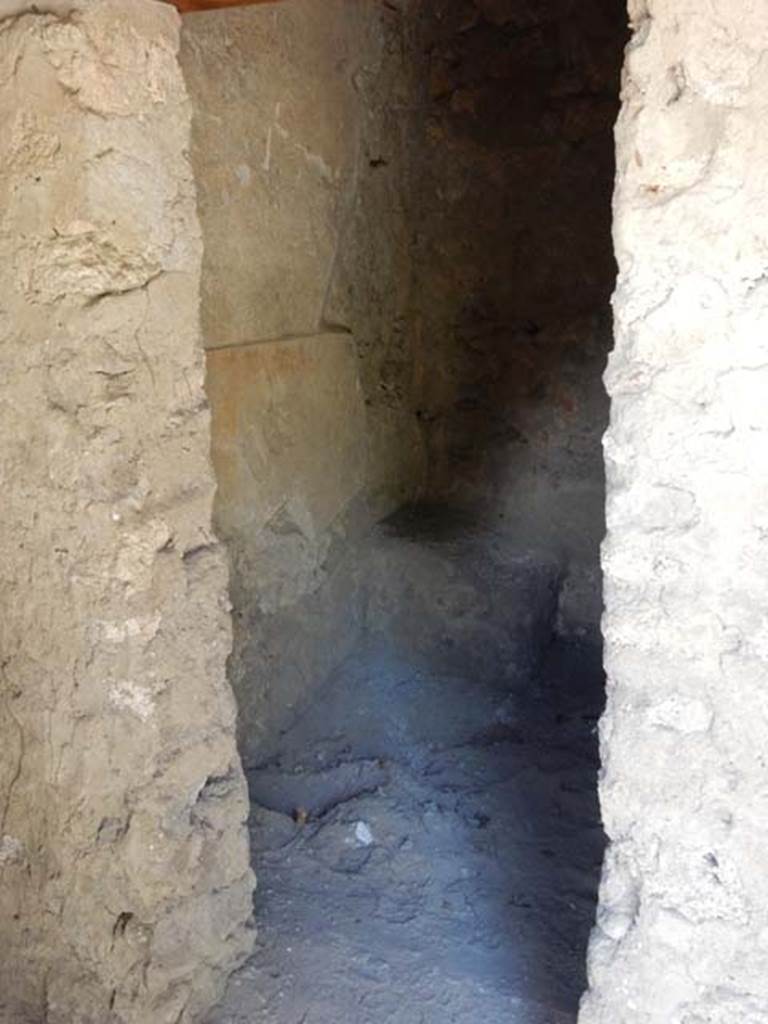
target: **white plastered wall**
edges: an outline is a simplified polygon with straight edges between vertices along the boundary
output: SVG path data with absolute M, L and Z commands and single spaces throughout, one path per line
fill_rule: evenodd
M 602 809 L 610 842 L 590 960 L 591 989 L 582 1004 L 581 1024 L 766 1024 L 768 1016 L 768 200 L 768 7 L 759 0 L 631 0 L 634 37 L 628 49 L 618 132 L 618 181 L 615 199 L 615 243 L 620 272 L 615 298 L 616 346 L 606 375 L 613 409 L 605 446 L 608 477 L 608 534 L 604 546 L 608 708 L 602 723 Z

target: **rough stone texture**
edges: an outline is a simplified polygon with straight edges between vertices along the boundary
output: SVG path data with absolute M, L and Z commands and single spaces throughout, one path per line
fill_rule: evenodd
M 605 441 L 609 483 L 608 536 L 604 549 L 609 706 L 602 724 L 602 809 L 610 844 L 590 961 L 591 991 L 583 1002 L 581 1024 L 764 1024 L 768 1019 L 768 788 L 764 755 L 768 725 L 765 594 L 768 451 L 766 388 L 768 299 L 766 269 L 768 142 L 766 138 L 768 11 L 763 3 L 630 2 L 635 33 L 627 57 L 618 141 L 619 163 L 615 239 L 621 273 L 615 298 L 616 346 L 606 378 L 612 397 L 611 426 Z
M 357 593 L 350 573 L 336 566 L 339 550 L 346 547 L 350 517 L 365 488 L 366 455 L 364 410 L 354 344 L 350 335 L 322 335 L 208 352 L 208 387 L 213 413 L 213 456 L 218 478 L 216 526 L 228 545 L 232 568 L 232 598 L 235 609 L 235 650 L 230 673 L 239 701 L 241 749 L 248 760 L 276 736 L 281 717 L 348 652 L 358 633 Z
M 419 99 L 420 142 L 413 159 L 414 281 L 409 316 L 422 375 L 418 410 L 429 446 L 429 496 L 486 510 L 496 529 L 503 528 L 523 546 L 536 546 L 559 557 L 568 571 L 561 616 L 563 628 L 597 627 L 600 614 L 599 545 L 603 532 L 604 487 L 600 438 L 607 423 L 607 400 L 600 381 L 610 343 L 609 298 L 615 277 L 610 238 L 610 196 L 614 170 L 612 128 L 618 109 L 618 79 L 627 20 L 624 0 L 424 0 L 413 6 L 412 50 L 424 73 Z
M 224 668 L 230 643 L 224 559 L 211 531 L 212 478 L 198 311 L 201 247 L 192 178 L 185 156 L 190 136 L 188 105 L 177 63 L 178 19 L 172 8 L 142 0 L 96 0 L 71 5 L 67 17 L 31 14 L 0 22 L 0 468 L 3 490 L 0 731 L 0 1019 L 17 1024 L 157 1024 L 196 1021 L 218 993 L 228 970 L 248 951 L 252 883 L 245 830 L 246 792 L 234 742 L 234 707 Z

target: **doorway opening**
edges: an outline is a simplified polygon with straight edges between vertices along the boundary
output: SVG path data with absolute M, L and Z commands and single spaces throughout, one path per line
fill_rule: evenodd
M 330 0 L 289 2 L 193 15 L 184 22 L 182 61 L 195 114 L 193 158 L 205 244 L 203 314 L 218 485 L 217 525 L 230 550 L 235 645 L 229 670 L 238 700 L 240 745 L 251 794 L 258 950 L 232 981 L 210 1024 L 505 1022 L 544 1024 L 576 1019 L 603 850 L 597 795 L 597 723 L 602 707 L 599 547 L 605 523 L 601 439 L 609 413 L 600 378 L 611 341 L 613 135 L 627 14 L 623 0 Z

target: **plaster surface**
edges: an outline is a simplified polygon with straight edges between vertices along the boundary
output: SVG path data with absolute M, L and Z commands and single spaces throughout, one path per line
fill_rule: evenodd
M 366 482 L 366 422 L 355 347 L 351 335 L 321 335 L 208 351 L 208 390 L 212 408 L 213 458 L 217 473 L 216 524 L 227 544 L 232 570 L 231 595 L 234 607 L 235 645 L 229 673 L 238 698 L 240 748 L 247 759 L 258 757 L 277 740 L 286 717 L 350 650 L 360 628 L 359 573 L 352 559 L 340 560 L 347 547 Z
M 615 299 L 616 341 L 606 378 L 612 400 L 611 423 L 605 441 L 608 482 L 608 534 L 603 550 L 608 708 L 601 727 L 602 763 L 601 804 L 610 844 L 589 965 L 591 988 L 583 1003 L 580 1024 L 764 1024 L 768 1019 L 768 795 L 765 759 L 768 712 L 766 701 L 766 475 L 768 468 L 766 387 L 768 295 L 765 287 L 768 151 L 764 128 L 768 94 L 768 10 L 760 3 L 700 5 L 689 0 L 630 2 L 634 34 L 627 53 L 619 126 L 614 239 L 620 270 Z
M 192 160 L 198 185 L 200 215 L 205 242 L 202 313 L 206 348 L 233 347 L 253 342 L 343 332 L 353 334 L 367 411 L 366 443 L 368 450 L 365 490 L 374 515 L 385 515 L 416 495 L 426 476 L 425 447 L 415 410 L 418 372 L 404 318 L 409 294 L 411 227 L 408 208 L 411 121 L 416 71 L 403 36 L 408 18 L 390 6 L 347 0 L 292 0 L 288 3 L 201 14 L 185 19 L 181 62 L 194 107 Z
M 417 495 L 426 476 L 425 447 L 412 396 L 418 369 L 405 341 L 404 311 L 410 285 L 406 171 L 409 149 L 403 114 L 411 94 L 410 52 L 403 43 L 403 12 L 354 0 L 295 0 L 286 4 L 198 15 L 184 22 L 181 62 L 194 107 L 192 156 L 205 246 L 202 311 L 214 432 L 213 453 L 219 484 L 215 518 L 229 545 L 236 647 L 229 667 L 240 707 L 240 743 L 247 759 L 259 758 L 277 741 L 283 724 L 351 649 L 362 628 L 361 570 L 353 553 L 355 541 L 373 522 Z
M 0 735 L 0 1019 L 15 1024 L 174 1024 L 197 1020 L 218 995 L 227 972 L 249 952 L 252 876 L 248 862 L 246 789 L 234 741 L 235 708 L 224 670 L 231 643 L 225 561 L 211 526 L 213 483 L 198 312 L 201 245 L 191 170 L 186 158 L 190 136 L 189 108 L 177 61 L 179 20 L 173 8 L 143 0 L 93 0 L 0 21 L 0 426 L 4 441 L 0 461 L 3 488 Z

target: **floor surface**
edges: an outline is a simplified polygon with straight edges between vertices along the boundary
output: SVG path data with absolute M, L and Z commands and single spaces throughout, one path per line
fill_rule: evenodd
M 574 1020 L 585 982 L 584 963 L 604 844 L 596 798 L 597 742 L 595 730 L 604 697 L 599 651 L 555 641 L 537 678 L 523 694 L 458 677 L 432 675 L 396 661 L 383 646 L 369 645 L 342 667 L 286 735 L 281 758 L 249 774 L 254 806 L 250 825 L 259 887 L 255 905 L 258 935 L 255 955 L 231 981 L 224 1001 L 210 1018 L 210 1024 L 565 1024 Z

